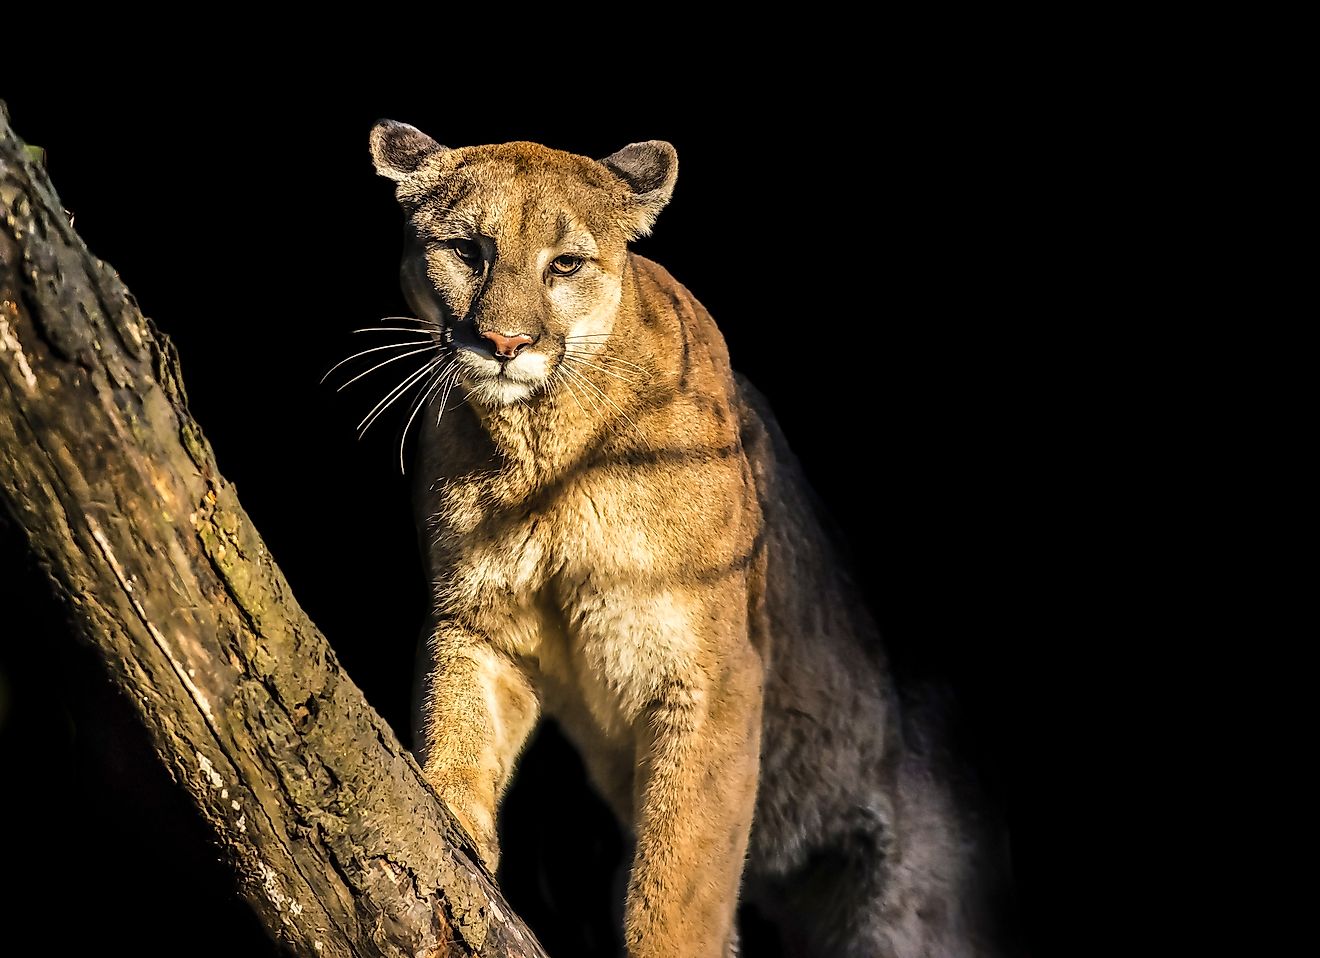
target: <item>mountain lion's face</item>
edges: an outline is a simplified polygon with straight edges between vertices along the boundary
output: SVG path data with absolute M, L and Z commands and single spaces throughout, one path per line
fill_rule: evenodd
M 442 350 L 449 353 L 471 397 L 492 406 L 528 400 L 544 389 L 566 356 L 588 357 L 603 347 L 614 331 L 629 239 L 646 232 L 671 192 L 677 168 L 672 146 L 654 142 L 633 145 L 600 162 L 526 142 L 448 150 L 412 127 L 383 120 L 371 133 L 377 171 L 397 181 L 397 195 L 410 220 L 401 274 L 405 295 L 418 316 L 431 324 Z

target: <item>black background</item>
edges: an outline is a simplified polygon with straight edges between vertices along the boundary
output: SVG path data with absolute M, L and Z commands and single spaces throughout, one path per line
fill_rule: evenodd
M 597 157 L 637 139 L 668 138 L 681 157 L 676 195 L 638 251 L 661 262 L 705 303 L 723 329 L 735 364 L 768 395 L 811 479 L 850 537 L 864 584 L 901 672 L 946 683 L 959 701 L 958 746 L 1010 828 L 1022 932 L 1032 952 L 1054 950 L 1044 930 L 1049 860 L 1077 839 L 1045 829 L 1062 798 L 1050 781 L 1054 724 L 1045 691 L 1070 679 L 1056 597 L 1069 581 L 1072 558 L 1057 545 L 1078 507 L 1067 490 L 1078 464 L 1063 453 L 1072 422 L 1051 382 L 1073 345 L 1058 325 L 1064 299 L 1049 278 L 1068 239 L 1052 224 L 1070 195 L 1051 170 L 1047 115 L 1015 108 L 974 82 L 880 92 L 844 72 L 745 76 L 686 95 L 658 84 L 625 92 L 528 85 L 498 92 L 440 70 L 423 84 L 391 75 L 364 90 L 348 63 L 291 81 L 249 75 L 208 91 L 171 73 L 137 84 L 106 74 L 95 91 L 59 92 L 32 82 L 1 90 L 18 134 L 48 150 L 50 174 L 90 249 L 116 267 L 145 310 L 178 345 L 193 412 L 305 608 L 324 630 L 368 698 L 405 737 L 413 649 L 424 596 L 406 490 L 396 462 L 397 416 L 360 443 L 351 428 L 389 382 L 334 393 L 319 376 L 359 344 L 350 329 L 405 310 L 396 281 L 402 217 L 367 159 L 366 132 L 381 115 L 412 122 L 451 146 L 526 138 Z M 264 954 L 269 949 L 198 825 L 154 765 L 129 713 L 98 674 L 94 655 L 71 639 L 13 528 L 0 521 L 5 626 L 0 658 L 0 813 L 27 880 L 10 906 L 30 915 L 72 895 L 97 947 L 144 955 L 187 954 Z M 532 746 L 505 809 L 505 890 L 556 956 L 611 953 L 609 898 L 620 842 L 564 742 L 550 729 Z M 837 116 L 840 88 L 861 104 Z

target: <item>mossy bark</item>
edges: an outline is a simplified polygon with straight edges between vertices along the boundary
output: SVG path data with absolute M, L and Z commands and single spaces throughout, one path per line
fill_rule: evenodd
M 135 704 L 160 759 L 204 816 L 234 870 L 239 887 L 272 935 L 296 953 L 311 956 L 542 956 L 544 952 L 499 895 L 461 830 L 427 787 L 415 762 L 345 673 L 321 633 L 302 611 L 189 414 L 177 361 L 169 342 L 141 313 L 113 270 L 89 254 L 62 212 L 54 192 L 0 109 L 0 502 L 20 526 L 80 632 L 101 651 L 111 678 Z M 36 641 L 37 637 L 8 634 L 6 641 Z

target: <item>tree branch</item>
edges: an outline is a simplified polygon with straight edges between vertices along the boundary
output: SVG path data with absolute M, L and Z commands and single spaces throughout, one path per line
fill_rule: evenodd
M 133 702 L 163 763 L 199 809 L 234 868 L 240 888 L 274 938 L 307 956 L 500 956 L 538 958 L 545 952 L 500 896 L 456 823 L 425 784 L 417 765 L 347 676 L 320 631 L 309 621 L 217 466 L 208 443 L 190 416 L 174 350 L 139 309 L 113 270 L 90 255 L 67 221 L 51 186 L 12 131 L 0 104 L 0 501 L 17 522 L 83 635 L 100 650 L 113 680 Z

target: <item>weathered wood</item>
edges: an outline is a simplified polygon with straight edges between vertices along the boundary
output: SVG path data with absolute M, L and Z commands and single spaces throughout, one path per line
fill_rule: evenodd
M 83 635 L 101 651 L 113 681 L 131 698 L 163 763 L 200 810 L 234 869 L 240 889 L 273 936 L 299 954 L 311 956 L 541 956 L 545 954 L 475 860 L 465 836 L 425 783 L 415 762 L 345 674 L 322 634 L 300 608 L 190 415 L 173 347 L 140 312 L 115 272 L 89 254 L 67 220 L 44 174 L 34 163 L 0 111 L 0 500 L 17 522 Z M 6 634 L 5 641 L 33 641 L 34 637 Z

